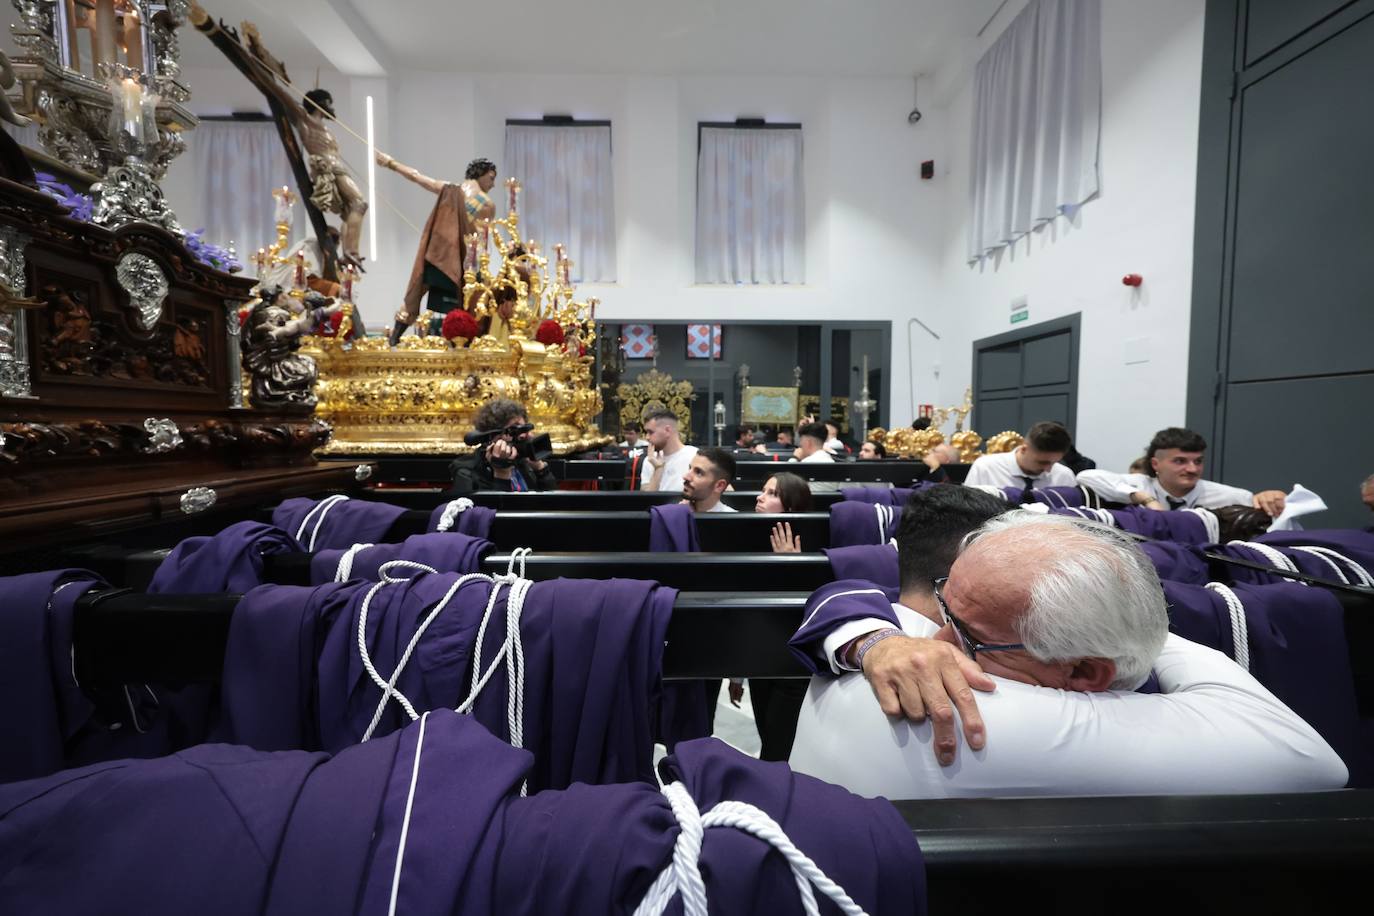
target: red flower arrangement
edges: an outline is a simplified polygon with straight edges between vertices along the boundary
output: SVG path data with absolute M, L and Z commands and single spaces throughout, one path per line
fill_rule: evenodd
M 560 345 L 564 344 L 565 336 L 562 328 L 554 319 L 544 319 L 539 325 L 536 334 L 536 341 L 547 346 Z
M 460 308 L 455 308 L 446 314 L 443 320 L 441 328 L 441 335 L 446 339 L 464 338 L 470 341 L 479 335 L 479 329 L 476 321 L 470 313 Z

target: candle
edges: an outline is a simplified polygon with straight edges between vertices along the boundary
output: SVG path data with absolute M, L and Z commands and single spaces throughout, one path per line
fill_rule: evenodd
M 265 248 L 259 248 L 256 253 L 253 259 L 257 269 L 257 278 L 260 282 L 264 279 L 268 256 Z
M 122 110 L 123 131 L 131 135 L 135 141 L 141 140 L 142 112 L 142 90 L 138 83 L 132 79 L 126 78 L 120 83 L 120 95 Z
M 482 232 L 482 255 L 488 255 L 490 247 L 490 222 L 484 219 L 481 224 Z
M 295 257 L 295 266 L 294 287 L 298 290 L 304 289 L 306 285 L 306 259 L 303 251 L 298 251 Z
M 352 303 L 353 299 L 353 285 L 356 271 L 353 265 L 345 265 L 344 278 L 341 296 L 344 302 Z
M 289 225 L 292 221 L 291 213 L 294 196 L 287 187 L 282 187 L 272 195 L 276 199 L 274 221 L 276 225 Z
M 508 212 L 515 212 L 517 208 L 517 201 L 519 189 L 519 185 L 517 181 L 514 177 L 508 177 L 505 182 L 508 192 Z
M 590 316 L 593 321 L 595 321 L 596 312 L 596 308 L 599 303 L 599 299 L 593 297 L 588 300 L 590 308 Z
M 477 233 L 473 232 L 468 235 L 466 239 L 466 244 L 467 248 L 466 253 L 465 269 L 469 271 L 475 271 L 477 255 Z

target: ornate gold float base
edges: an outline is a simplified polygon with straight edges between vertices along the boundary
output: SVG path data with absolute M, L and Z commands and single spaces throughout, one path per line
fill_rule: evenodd
M 462 442 L 482 404 L 493 398 L 511 398 L 524 404 L 537 431 L 549 434 L 556 454 L 563 455 L 604 445 L 612 440 L 591 423 L 602 407 L 600 395 L 590 386 L 590 357 L 569 357 L 561 350 L 526 340 L 511 340 L 507 346 L 483 337 L 467 348 L 453 348 L 440 338 L 405 337 L 394 351 L 380 338 L 366 338 L 345 349 L 328 340 L 306 339 L 301 350 L 314 358 L 319 368 L 316 416 L 329 422 L 335 430 L 331 442 L 317 453 L 325 457 L 352 454 L 385 455 L 462 455 L 473 450 Z

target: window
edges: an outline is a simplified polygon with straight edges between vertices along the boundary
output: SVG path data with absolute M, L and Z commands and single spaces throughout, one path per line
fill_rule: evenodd
M 1069 213 L 1099 192 L 1099 143 L 1101 104 L 1101 0 L 1033 0 L 979 60 L 974 77 L 974 113 L 971 173 L 971 209 L 968 261 L 978 261 L 1063 213 Z
M 805 238 L 802 131 L 800 125 L 761 125 L 699 124 L 696 225 L 696 282 L 703 284 L 797 284 L 805 282 L 804 258 Z
M 610 122 L 563 122 L 507 121 L 504 164 L 507 175 L 515 176 L 521 183 L 521 235 L 538 242 L 543 252 L 551 252 L 555 244 L 563 243 L 573 263 L 571 273 L 574 282 L 614 282 L 616 278 L 616 257 L 611 132 Z

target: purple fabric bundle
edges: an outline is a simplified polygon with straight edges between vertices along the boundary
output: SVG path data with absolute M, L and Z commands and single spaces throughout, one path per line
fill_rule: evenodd
M 376 582 L 380 577 L 379 572 L 381 565 L 394 560 L 406 560 L 422 564 L 439 572 L 468 573 L 478 572 L 483 556 L 492 549 L 491 543 L 484 539 L 450 532 L 413 535 L 400 544 L 376 544 L 354 553 L 349 578 Z M 311 558 L 311 583 L 317 585 L 333 582 L 341 560 L 347 550 L 321 550 Z M 395 577 L 410 576 L 415 570 L 411 568 L 397 570 Z
M 244 597 L 233 616 L 226 654 L 220 739 L 264 749 L 338 750 L 363 739 L 383 693 L 367 673 L 358 648 L 359 620 L 367 601 L 366 642 L 371 661 L 384 681 L 390 678 L 414 633 L 460 577 L 454 574 L 427 574 L 373 591 L 371 582 L 313 587 L 262 586 Z M 533 584 L 525 596 L 520 621 L 523 656 L 523 746 L 535 751 L 531 788 L 563 787 L 575 781 L 602 783 L 651 778 L 649 699 L 659 678 L 663 642 L 676 592 L 648 582 L 558 580 Z M 469 694 L 475 644 L 492 586 L 482 578 L 466 582 L 425 630 L 395 686 L 417 710 L 456 708 Z M 483 689 L 473 709 L 475 717 L 499 737 L 510 739 L 508 668 L 503 663 Z M 503 585 L 483 638 L 482 667 L 489 668 L 505 643 L 508 586 Z M 387 704 L 374 735 L 387 734 L 411 722 L 395 697 Z
M 336 497 L 319 500 L 296 498 L 285 500 L 272 511 L 272 523 L 298 540 L 303 551 L 312 552 L 324 549 L 346 549 L 356 543 L 375 543 L 381 541 L 397 518 L 405 512 L 404 508 L 384 503 Z
M 1236 585 L 1233 590 L 1245 609 L 1250 672 L 1290 708 L 1313 726 L 1341 757 L 1348 767 L 1352 786 L 1374 785 L 1374 759 L 1368 746 L 1361 747 L 1361 727 L 1345 629 L 1345 613 L 1339 601 L 1329 590 L 1288 583 L 1262 586 Z M 1231 614 L 1222 595 L 1212 589 L 1165 581 L 1171 630 L 1190 640 L 1236 657 Z
M 398 732 L 329 757 L 303 752 L 268 753 L 212 744 L 159 760 L 112 762 L 0 788 L 0 912 L 90 914 L 109 912 L 227 914 L 366 913 L 485 915 L 632 912 L 663 868 L 670 866 L 680 829 L 666 798 L 651 785 L 576 786 L 523 799 L 516 794 L 531 757 L 493 738 L 468 718 L 441 709 Z M 702 815 L 725 799 L 753 804 L 777 822 L 793 843 L 870 914 L 924 913 L 924 877 L 919 848 L 900 815 L 887 801 L 864 799 L 776 764 L 754 761 L 714 740 L 687 744 L 662 767 L 688 791 Z M 759 840 L 727 827 L 707 830 L 698 863 L 712 913 L 801 912 L 794 877 L 781 856 Z
M 294 538 L 278 527 L 244 520 L 231 526 L 210 537 L 192 537 L 181 541 L 160 564 L 148 588 L 149 593 L 177 594 L 242 593 L 262 584 L 263 556 L 301 550 Z
M 881 503 L 869 503 L 858 501 L 842 501 L 830 507 L 830 548 L 885 544 L 895 536 L 903 510 L 901 506 L 892 506 Z
M 1175 543 L 1170 541 L 1148 541 L 1137 544 L 1152 562 L 1161 580 L 1185 583 L 1195 585 L 1205 585 L 1209 580 L 1209 571 L 1208 562 L 1202 554 L 1203 548 L 1196 545 Z
M 825 549 L 824 553 L 829 560 L 835 580 L 862 580 L 878 586 L 891 594 L 891 600 L 896 601 L 900 583 L 897 549 L 890 544 L 879 544 Z
M 83 689 L 75 679 L 72 651 L 76 601 L 89 590 L 106 584 L 87 570 L 59 570 L 0 579 L 0 666 L 5 694 L 17 700 L 0 722 L 0 782 L 42 776 L 62 768 L 118 758 L 159 756 L 205 739 L 212 690 L 195 684 L 175 691 L 143 684 Z
M 870 618 L 887 620 L 893 628 L 900 628 L 900 622 L 891 604 L 897 599 L 870 581 L 859 579 L 846 579 L 827 584 L 814 592 L 808 600 L 804 613 L 802 625 L 789 641 L 793 653 L 813 674 L 830 672 L 829 661 L 825 658 L 822 644 L 825 638 L 840 625 L 851 621 Z
M 650 538 L 649 551 L 654 552 L 696 552 L 700 550 L 698 533 L 693 508 L 689 505 L 679 503 L 650 506 Z
M 474 505 L 457 514 L 455 521 L 449 531 L 477 538 L 488 538 L 496 513 L 494 509 Z M 431 533 L 437 532 L 444 513 L 450 503 L 444 503 L 432 510 L 427 529 Z
M 843 501 L 851 501 L 872 504 L 879 504 L 900 507 L 904 505 L 912 493 L 932 485 L 927 482 L 922 481 L 910 488 L 884 487 L 845 487 L 840 490 Z
M 1196 514 L 1190 511 L 1161 511 L 1146 509 L 1142 507 L 1128 507 L 1123 509 L 1101 510 L 1110 512 L 1117 527 L 1124 531 L 1157 540 L 1163 540 L 1186 544 L 1204 545 L 1209 542 L 1206 526 Z M 1080 513 L 1071 508 L 1050 508 L 1051 513 L 1076 518 L 1094 520 L 1092 516 Z
M 1361 530 L 1336 530 L 1290 531 L 1270 532 L 1257 536 L 1254 541 L 1277 551 L 1289 560 L 1302 573 L 1332 581 L 1347 581 L 1352 584 L 1360 584 L 1360 577 L 1349 563 L 1353 563 L 1369 575 L 1374 576 L 1374 537 Z M 1226 566 L 1231 581 L 1255 584 L 1273 584 L 1290 581 L 1282 576 L 1236 566 Z M 1261 551 L 1237 543 L 1212 547 L 1213 552 L 1268 566 L 1274 562 Z M 1341 556 L 1323 555 L 1322 551 L 1331 551 Z

